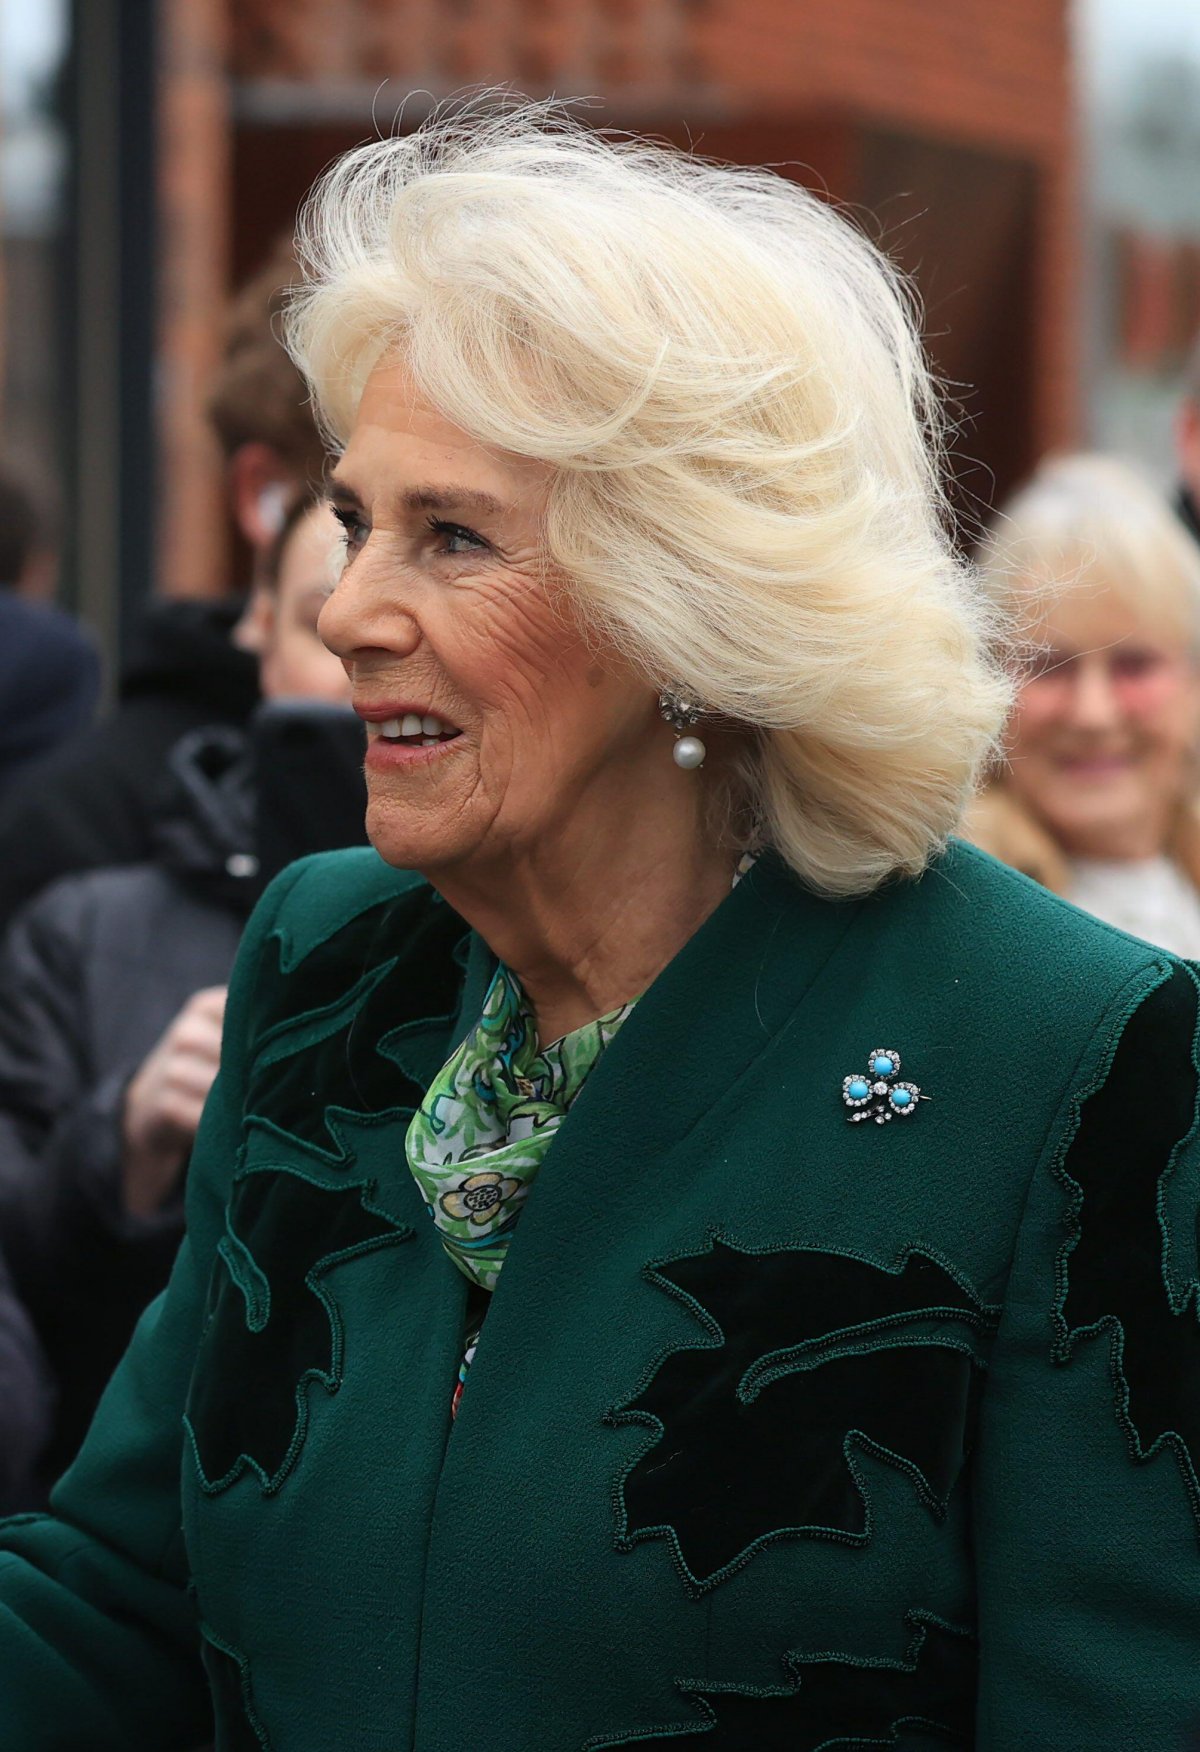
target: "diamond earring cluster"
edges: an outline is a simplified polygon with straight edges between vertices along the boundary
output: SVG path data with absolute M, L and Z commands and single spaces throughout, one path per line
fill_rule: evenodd
M 672 752 L 675 763 L 683 770 L 694 770 L 702 767 L 707 751 L 704 742 L 698 737 L 687 733 L 703 714 L 703 707 L 676 687 L 662 689 L 659 698 L 660 715 L 675 730 L 676 738 Z

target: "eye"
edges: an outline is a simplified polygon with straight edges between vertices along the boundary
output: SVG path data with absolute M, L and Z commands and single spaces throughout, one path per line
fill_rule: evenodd
M 1160 668 L 1165 661 L 1164 654 L 1152 649 L 1135 647 L 1115 652 L 1111 660 L 1111 672 L 1117 680 L 1136 680 L 1148 677 Z
M 365 521 L 357 511 L 348 507 L 331 505 L 330 509 L 342 529 L 342 535 L 347 561 L 353 558 L 361 551 L 371 531 Z
M 432 516 L 428 519 L 428 525 L 431 530 L 442 538 L 443 552 L 453 555 L 485 550 L 490 546 L 483 538 L 467 527 Z

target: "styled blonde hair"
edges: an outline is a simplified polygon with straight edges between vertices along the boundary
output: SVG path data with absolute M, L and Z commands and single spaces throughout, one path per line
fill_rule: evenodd
M 1007 710 L 1008 684 L 988 656 L 987 608 L 945 533 L 937 467 L 938 414 L 907 289 L 890 263 L 830 207 L 774 173 L 719 166 L 634 137 L 600 138 L 551 104 L 476 102 L 443 109 L 413 135 L 366 144 L 335 163 L 307 200 L 297 245 L 305 276 L 286 317 L 287 338 L 335 446 L 345 441 L 369 372 L 386 355 L 401 354 L 429 402 L 478 441 L 554 466 L 544 537 L 583 621 L 657 683 L 676 682 L 711 709 L 750 727 L 736 801 L 759 843 L 771 843 L 808 883 L 833 895 L 867 892 L 891 873 L 918 873 L 953 828 Z
M 1129 463 L 1094 452 L 1047 457 L 993 519 L 978 555 L 984 587 L 1017 626 L 1029 634 L 1058 601 L 1076 591 L 1086 595 L 1111 594 L 1144 625 L 1200 653 L 1200 550 L 1153 483 Z

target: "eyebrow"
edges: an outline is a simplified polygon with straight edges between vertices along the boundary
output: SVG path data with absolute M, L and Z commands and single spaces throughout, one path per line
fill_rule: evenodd
M 439 487 L 415 486 L 404 489 L 391 496 L 391 502 L 396 508 L 410 512 L 431 512 L 445 514 L 464 511 L 499 517 L 508 509 L 499 499 L 483 491 L 463 486 L 448 485 Z M 362 497 L 356 490 L 334 475 L 329 480 L 329 498 L 337 504 L 363 510 Z

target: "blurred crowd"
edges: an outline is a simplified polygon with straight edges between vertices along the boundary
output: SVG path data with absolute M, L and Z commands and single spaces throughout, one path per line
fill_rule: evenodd
M 244 921 L 266 882 L 297 855 L 363 840 L 362 726 L 348 708 L 345 672 L 316 636 L 317 616 L 336 579 L 339 530 L 320 493 L 324 455 L 300 381 L 273 329 L 292 261 L 284 250 L 235 299 L 207 411 L 225 457 L 230 515 L 250 555 L 249 579 L 199 601 L 160 596 L 146 606 L 108 709 L 97 717 L 101 667 L 92 642 L 70 617 L 45 602 L 53 566 L 52 532 L 29 487 L 14 473 L 0 477 L 0 1000 L 0 1509 L 36 1505 L 72 1457 L 143 1308 L 165 1285 L 182 1229 L 182 1182 L 200 1113 L 217 1068 L 225 985 Z
M 249 576 L 196 601 L 163 594 L 146 606 L 109 703 L 102 711 L 100 656 L 86 631 L 55 605 L 55 519 L 32 483 L 0 466 L 0 1511 L 36 1506 L 73 1456 L 141 1312 L 165 1285 L 182 1229 L 182 1187 L 201 1110 L 217 1069 L 226 981 L 244 922 L 266 881 L 298 855 L 363 840 L 362 727 L 349 709 L 344 670 L 319 640 L 316 621 L 340 567 L 339 529 L 320 492 L 325 460 L 303 385 L 277 338 L 275 321 L 295 264 L 284 246 L 234 300 L 207 411 L 225 457 L 229 515 L 250 557 Z M 1200 957 L 1200 341 L 1179 397 L 1174 500 L 1126 461 L 1093 454 L 1049 457 L 990 521 L 976 558 L 1017 693 L 1006 740 L 964 826 L 984 849 L 1117 927 L 1189 957 Z

